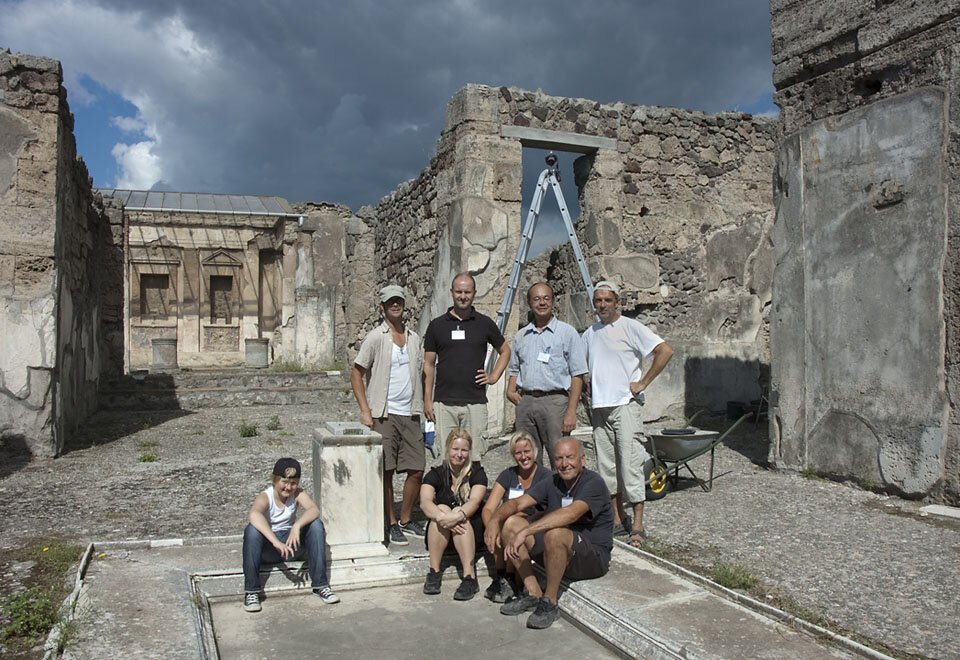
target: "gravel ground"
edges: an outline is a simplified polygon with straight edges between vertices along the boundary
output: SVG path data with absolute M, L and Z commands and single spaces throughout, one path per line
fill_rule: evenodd
M 748 426 L 734 433 L 717 450 L 714 489 L 706 494 L 690 479 L 682 479 L 677 490 L 647 505 L 645 520 L 654 551 L 708 574 L 718 560 L 740 564 L 762 579 L 763 589 L 775 599 L 788 598 L 815 617 L 821 616 L 836 627 L 906 656 L 960 658 L 957 612 L 960 608 L 960 524 L 920 515 L 919 505 L 840 484 L 766 469 L 766 429 Z M 7 505 L 0 521 L 0 549 L 9 549 L 39 538 L 57 537 L 80 544 L 92 541 L 240 534 L 252 497 L 266 485 L 273 462 L 281 455 L 297 456 L 304 464 L 304 486 L 311 491 L 311 431 L 327 420 L 357 419 L 351 393 L 332 391 L 322 405 L 271 406 L 140 413 L 103 411 L 93 416 L 77 443 L 59 459 L 32 459 L 0 443 L 0 497 Z M 492 481 L 510 461 L 503 439 L 497 439 L 483 462 Z M 1 593 L 15 587 L 22 568 L 0 561 Z M 258 426 L 259 436 L 242 439 L 237 428 L 243 422 Z M 701 477 L 708 469 L 708 456 L 693 463 Z M 266 429 L 275 415 L 282 428 Z M 153 463 L 139 460 L 150 453 L 158 457 Z

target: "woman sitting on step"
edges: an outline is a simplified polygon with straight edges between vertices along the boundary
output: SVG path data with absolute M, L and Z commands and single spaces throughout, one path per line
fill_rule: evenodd
M 420 507 L 429 520 L 427 528 L 426 541 L 429 553 L 430 567 L 423 590 L 426 595 L 440 594 L 442 575 L 440 571 L 442 555 L 452 541 L 460 559 L 462 570 L 462 580 L 454 595 L 455 600 L 470 600 L 479 590 L 474 564 L 478 538 L 482 541 L 483 536 L 480 512 L 487 485 L 487 476 L 481 466 L 472 467 L 470 456 L 472 437 L 464 428 L 454 428 L 447 436 L 445 444 L 445 459 L 442 464 L 431 469 L 423 478 L 420 495 Z
M 518 431 L 509 440 L 509 450 L 517 464 L 502 471 L 492 488 L 481 513 L 484 527 L 504 502 L 521 496 L 534 484 L 544 479 L 549 479 L 553 473 L 548 469 L 538 466 L 535 459 L 536 451 L 533 437 L 527 431 Z M 507 572 L 501 546 L 487 548 L 494 555 L 496 574 L 485 593 L 485 597 L 496 603 L 504 603 L 514 595 L 514 588 L 507 576 Z M 529 518 L 535 518 L 538 512 L 532 507 L 517 514 Z

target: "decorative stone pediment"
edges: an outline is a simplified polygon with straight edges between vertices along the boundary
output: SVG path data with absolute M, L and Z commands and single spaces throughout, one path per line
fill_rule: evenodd
M 224 250 L 218 250 L 202 260 L 202 265 L 209 266 L 241 267 L 243 263 L 228 252 Z

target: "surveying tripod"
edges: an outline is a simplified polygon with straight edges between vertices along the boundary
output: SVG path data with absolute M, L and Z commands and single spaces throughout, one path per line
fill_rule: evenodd
M 525 266 L 530 243 L 532 239 L 548 184 L 551 186 L 559 206 L 569 240 L 571 245 L 589 298 L 593 296 L 593 284 L 585 264 L 584 258 L 559 184 L 560 176 L 557 157 L 551 152 L 545 158 L 547 168 L 541 172 L 527 218 L 524 225 L 517 252 L 511 271 L 503 300 L 497 314 L 496 324 L 501 333 L 504 332 L 516 294 L 522 272 Z

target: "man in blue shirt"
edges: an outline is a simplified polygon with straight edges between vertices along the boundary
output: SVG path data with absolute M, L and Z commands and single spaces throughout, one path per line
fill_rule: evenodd
M 507 398 L 516 405 L 516 431 L 527 431 L 535 439 L 537 464 L 543 465 L 542 455 L 545 448 L 549 456 L 549 463 L 553 464 L 553 446 L 576 427 L 576 410 L 583 384 L 583 374 L 587 373 L 586 351 L 575 329 L 554 316 L 554 297 L 552 288 L 547 283 L 536 283 L 528 290 L 527 301 L 533 313 L 533 321 L 518 331 L 514 339 L 508 370 Z

